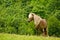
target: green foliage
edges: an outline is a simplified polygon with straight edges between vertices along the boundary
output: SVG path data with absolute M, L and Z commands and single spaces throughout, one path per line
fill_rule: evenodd
M 0 32 L 10 33 L 21 34 L 30 35 L 34 35 L 35 33 L 35 28 L 34 30 L 35 26 L 34 28 L 34 22 L 33 21 L 30 23 L 27 22 L 27 19 L 29 18 L 27 18 L 29 13 L 32 12 L 33 12 L 38 15 L 41 16 L 41 17 L 46 19 L 48 23 L 48 28 L 49 28 L 48 32 L 49 30 L 49 35 L 58 36 L 60 36 L 60 0 L 0 0 Z
M 56 36 L 60 36 L 59 33 L 60 35 L 60 22 L 56 19 L 58 18 L 52 17 L 48 20 L 48 24 L 49 28 L 48 26 L 49 30 L 49 34 L 54 36 L 58 35 Z

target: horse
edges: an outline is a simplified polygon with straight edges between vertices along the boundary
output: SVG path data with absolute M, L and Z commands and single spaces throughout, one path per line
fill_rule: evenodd
M 33 19 L 35 26 L 35 28 L 38 32 L 38 30 L 42 31 L 43 36 L 47 36 L 48 34 L 47 30 L 48 32 L 47 27 L 47 23 L 46 19 L 43 19 L 39 16 L 34 13 L 29 13 L 28 18 L 28 22 L 31 22 Z M 36 34 L 37 34 L 37 33 L 36 32 Z

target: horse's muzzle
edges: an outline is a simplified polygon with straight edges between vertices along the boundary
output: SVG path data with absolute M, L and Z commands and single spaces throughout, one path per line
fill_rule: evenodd
M 31 22 L 29 20 L 26 22 Z
M 27 22 L 30 22 L 30 20 L 27 20 Z

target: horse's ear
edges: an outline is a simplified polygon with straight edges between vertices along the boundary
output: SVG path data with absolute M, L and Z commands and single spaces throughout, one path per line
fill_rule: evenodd
M 31 15 L 34 16 L 34 14 Z

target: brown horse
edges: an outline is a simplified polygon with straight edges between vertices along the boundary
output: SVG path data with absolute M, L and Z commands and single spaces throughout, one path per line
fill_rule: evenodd
M 32 21 L 33 19 L 34 21 L 36 31 L 37 30 L 41 30 L 44 36 L 47 36 L 48 32 L 47 34 L 47 23 L 45 19 L 43 19 L 39 16 L 33 13 L 30 13 L 28 17 L 28 22 Z

